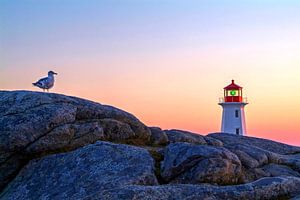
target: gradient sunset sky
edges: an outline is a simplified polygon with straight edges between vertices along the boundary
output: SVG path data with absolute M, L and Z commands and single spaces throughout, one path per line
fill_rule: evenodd
M 222 108 L 217 104 L 218 100 L 223 94 L 223 88 L 235 79 L 236 83 L 244 87 L 244 93 L 250 104 L 245 108 L 248 135 L 270 139 L 300 146 L 300 0 L 196 0 L 192 1 L 186 0 L 85 0 L 0 0 L 0 90 L 39 90 L 30 84 L 51 70 L 58 72 L 55 86 L 52 92 L 78 96 L 118 107 L 132 113 L 149 126 L 159 126 L 165 129 L 177 128 L 205 134 L 220 131 Z

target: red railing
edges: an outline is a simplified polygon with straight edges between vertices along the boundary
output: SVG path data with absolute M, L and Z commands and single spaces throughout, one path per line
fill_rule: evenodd
M 239 102 L 248 103 L 247 98 L 248 97 L 234 96 L 228 96 L 224 98 L 224 97 L 219 98 L 219 103 L 234 102 Z

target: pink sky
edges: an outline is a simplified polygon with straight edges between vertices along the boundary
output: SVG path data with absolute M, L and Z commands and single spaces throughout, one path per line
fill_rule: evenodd
M 59 73 L 53 92 L 76 96 L 115 106 L 132 113 L 149 126 L 159 126 L 165 129 L 177 128 L 205 134 L 220 131 L 222 109 L 217 103 L 223 92 L 222 88 L 230 83 L 231 79 L 235 79 L 238 84 L 244 87 L 244 95 L 248 97 L 249 104 L 245 110 L 248 135 L 270 139 L 300 146 L 300 42 L 299 38 L 300 4 L 295 1 L 274 1 L 270 4 L 259 1 L 246 1 L 242 3 L 224 3 L 224 1 L 196 1 L 184 4 L 179 1 L 165 1 L 152 3 L 148 1 L 131 1 L 115 4 L 109 1 L 73 1 L 72 5 L 68 0 L 39 2 L 31 1 L 24 3 L 11 0 L 0 3 L 0 88 L 6 90 L 24 89 L 29 90 L 39 90 L 30 84 L 46 74 L 49 69 Z

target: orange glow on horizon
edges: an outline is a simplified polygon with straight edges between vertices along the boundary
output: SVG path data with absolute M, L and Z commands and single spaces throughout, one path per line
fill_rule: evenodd
M 218 104 L 218 99 L 223 96 L 223 87 L 227 85 L 234 79 L 238 85 L 243 86 L 243 95 L 248 98 L 249 105 L 245 106 L 246 122 L 248 135 L 284 142 L 300 146 L 300 48 L 299 1 L 238 1 L 234 2 L 196 1 L 188 3 L 181 1 L 123 1 L 119 3 L 112 1 L 78 1 L 71 3 L 56 1 L 37 1 L 31 3 L 11 1 L 0 2 L 0 88 L 6 90 L 41 90 L 32 87 L 31 83 L 46 75 L 49 70 L 59 72 L 52 92 L 76 96 L 115 106 L 133 114 L 148 126 L 159 126 L 165 129 L 181 129 L 206 134 L 220 131 L 222 109 Z

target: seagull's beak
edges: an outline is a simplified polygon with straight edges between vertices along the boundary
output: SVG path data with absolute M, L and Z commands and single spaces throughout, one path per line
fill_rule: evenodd
M 59 74 L 54 72 L 55 75 L 57 75 Z

